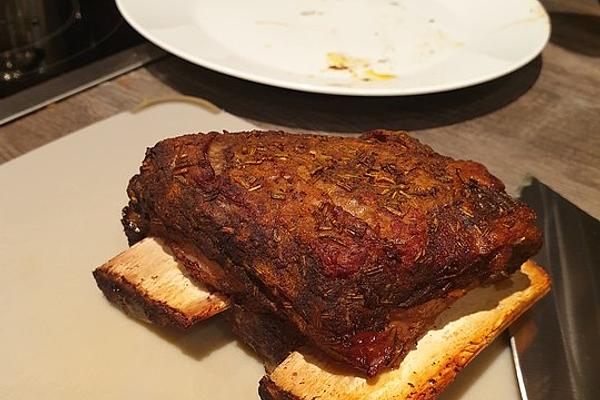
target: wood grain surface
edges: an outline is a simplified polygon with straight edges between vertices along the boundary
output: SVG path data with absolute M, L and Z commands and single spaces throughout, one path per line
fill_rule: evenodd
M 8 124 L 0 127 L 0 164 L 90 124 L 134 107 L 145 99 L 183 94 L 201 97 L 236 115 L 249 120 L 261 127 L 303 131 L 353 133 L 373 128 L 406 129 L 441 153 L 460 158 L 474 159 L 483 163 L 506 183 L 508 190 L 514 194 L 527 175 L 533 175 L 595 217 L 600 219 L 600 3 L 596 0 L 543 0 L 552 20 L 552 38 L 542 55 L 520 70 L 494 81 L 473 87 L 440 94 L 403 97 L 360 98 L 310 94 L 260 85 L 219 74 L 185 62 L 174 57 L 169 57 L 93 88 Z

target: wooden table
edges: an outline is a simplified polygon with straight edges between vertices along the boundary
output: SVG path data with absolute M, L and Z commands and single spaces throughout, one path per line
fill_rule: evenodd
M 348 132 L 356 132 L 372 128 L 404 129 L 414 132 L 415 136 L 441 152 L 455 157 L 475 159 L 482 162 L 506 183 L 509 191 L 514 193 L 527 175 L 534 175 L 592 215 L 600 219 L 600 4 L 595 0 L 544 0 L 554 26 L 551 40 L 542 55 L 523 68 L 503 78 L 471 88 L 440 94 L 409 97 L 374 98 L 341 97 L 311 94 L 274 88 L 248 82 L 215 73 L 170 56 L 45 108 L 0 128 L 0 164 L 94 122 L 130 109 L 145 99 L 182 94 L 202 97 L 231 113 L 247 119 L 264 128 L 284 128 L 290 130 Z

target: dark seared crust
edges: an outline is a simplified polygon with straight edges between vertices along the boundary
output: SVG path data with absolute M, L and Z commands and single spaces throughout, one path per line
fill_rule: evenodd
M 226 314 L 226 320 L 232 328 L 237 337 L 254 351 L 261 359 L 264 362 L 267 372 L 270 372 L 294 350 L 298 348 L 303 342 L 304 338 L 286 321 L 269 312 L 265 312 L 259 307 L 249 307 L 246 303 L 244 306 L 238 305 L 234 305 Z
M 472 290 L 454 305 L 454 309 L 447 314 L 442 313 L 436 323 L 436 328 L 429 331 L 420 341 L 416 349 L 410 352 L 397 368 L 382 371 L 374 380 L 358 377 L 324 357 L 322 353 L 307 347 L 296 350 L 264 378 L 260 382 L 259 393 L 266 399 L 274 400 L 301 399 L 359 400 L 376 398 L 382 400 L 429 400 L 437 398 L 440 394 L 469 363 L 506 328 L 550 290 L 550 279 L 542 268 L 528 260 L 521 269 L 501 284 Z
M 163 141 L 148 150 L 139 175 L 133 177 L 127 190 L 131 201 L 124 211 L 123 223 L 131 243 L 149 235 L 165 239 L 171 247 L 193 248 L 222 265 L 226 279 L 217 280 L 216 287 L 242 304 L 248 296 L 267 309 L 287 319 L 324 351 L 371 376 L 383 367 L 396 364 L 428 326 L 409 327 L 410 335 L 393 320 L 402 319 L 411 308 L 437 298 L 443 303 L 451 292 L 508 276 L 539 248 L 542 239 L 535 225 L 535 216 L 529 208 L 505 195 L 503 184 L 478 163 L 445 158 L 402 132 L 372 131 L 359 139 L 265 132 L 189 135 Z

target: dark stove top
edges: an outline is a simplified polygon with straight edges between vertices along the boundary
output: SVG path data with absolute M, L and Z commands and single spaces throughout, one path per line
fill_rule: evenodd
M 52 78 L 76 69 L 144 42 L 142 38 L 126 24 L 119 13 L 113 0 L 3 0 L 0 4 L 0 98 L 12 95 Z

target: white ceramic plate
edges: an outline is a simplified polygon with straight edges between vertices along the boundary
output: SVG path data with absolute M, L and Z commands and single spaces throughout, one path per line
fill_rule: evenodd
M 127 21 L 146 38 L 173 54 L 207 68 L 244 79 L 281 87 L 319 93 L 372 96 L 407 95 L 437 92 L 469 86 L 493 79 L 518 69 L 539 54 L 549 39 L 550 27 L 548 15 L 537 0 L 213 0 L 117 0 L 117 5 Z
M 0 281 L 0 400 L 144 399 L 212 400 L 257 399 L 258 380 L 265 374 L 262 365 L 237 342 L 218 318 L 206 322 L 184 335 L 134 321 L 109 304 L 96 286 L 90 271 L 127 247 L 120 221 L 120 211 L 127 200 L 125 188 L 130 177 L 138 170 L 146 148 L 164 137 L 189 132 L 227 129 L 231 131 L 255 128 L 249 123 L 225 113 L 214 114 L 187 104 L 174 103 L 155 106 L 135 114 L 123 113 L 100 122 L 0 166 Z M 463 371 L 443 396 L 443 400 L 503 400 L 519 398 L 511 355 L 505 340 L 497 340 Z

